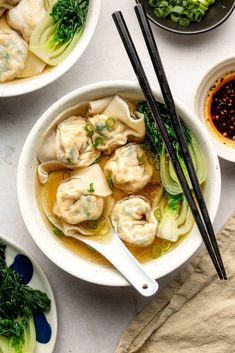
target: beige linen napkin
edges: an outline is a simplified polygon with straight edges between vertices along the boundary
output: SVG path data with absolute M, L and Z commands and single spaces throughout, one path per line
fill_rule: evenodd
M 235 213 L 225 224 L 219 233 L 217 237 L 228 277 L 228 281 L 222 281 L 218 279 L 210 259 L 206 251 L 202 251 L 185 269 L 161 294 L 156 296 L 150 304 L 141 312 L 124 333 L 117 349 L 116 353 L 208 353 L 235 353 Z

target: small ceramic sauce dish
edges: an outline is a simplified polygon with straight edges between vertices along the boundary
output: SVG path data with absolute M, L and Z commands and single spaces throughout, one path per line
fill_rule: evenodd
M 195 100 L 195 110 L 196 114 L 202 121 L 209 131 L 211 135 L 218 155 L 222 158 L 235 163 L 235 57 L 231 57 L 224 60 L 213 67 L 203 78 L 197 92 Z

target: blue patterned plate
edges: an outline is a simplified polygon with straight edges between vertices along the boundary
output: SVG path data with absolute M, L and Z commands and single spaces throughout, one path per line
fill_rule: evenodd
M 51 287 L 44 273 L 37 262 L 22 248 L 15 243 L 11 240 L 9 240 L 6 236 L 0 235 L 0 239 L 7 245 L 6 250 L 6 261 L 7 265 L 15 270 L 21 274 L 24 280 L 24 283 L 35 289 L 38 289 L 46 293 L 48 297 L 51 301 L 51 308 L 49 312 L 44 315 L 44 314 L 37 315 L 34 317 L 34 321 L 36 333 L 36 340 L 37 342 L 34 353 L 52 353 L 54 348 L 56 339 L 57 331 L 57 314 L 55 300 L 53 292 Z

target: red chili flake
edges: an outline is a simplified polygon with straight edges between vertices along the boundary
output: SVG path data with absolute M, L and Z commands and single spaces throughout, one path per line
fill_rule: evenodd
M 212 97 L 210 109 L 211 120 L 214 126 L 219 133 L 224 137 L 233 141 L 235 140 L 233 122 L 235 122 L 235 78 L 233 75 L 233 78 L 223 83 L 222 84 L 223 80 L 220 80 L 221 83 L 219 87 L 217 86 L 214 93 L 212 91 Z

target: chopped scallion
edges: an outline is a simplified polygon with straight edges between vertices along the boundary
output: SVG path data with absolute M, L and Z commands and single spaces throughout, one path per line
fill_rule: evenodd
M 90 183 L 89 188 L 86 190 L 90 193 L 91 193 L 95 192 L 94 185 L 94 183 Z
M 215 0 L 149 0 L 149 5 L 154 8 L 154 13 L 156 17 L 161 18 L 165 18 L 170 17 L 172 21 L 178 23 L 182 27 L 188 27 L 191 22 L 200 22 L 211 4 L 215 3 Z
M 108 129 L 112 129 L 114 126 L 116 122 L 116 120 L 114 118 L 110 117 L 106 120 L 105 124 Z
M 103 141 L 101 137 L 97 137 L 93 143 L 93 147 L 95 147 L 95 148 L 99 146 L 101 143 L 102 145 L 102 141 Z
M 163 239 L 161 242 L 161 245 L 162 249 L 166 251 L 167 249 L 168 251 L 171 246 L 171 242 L 167 240 Z
M 59 228 L 55 227 L 53 228 L 53 232 L 55 235 L 61 237 L 59 236 L 63 236 L 63 233 Z
M 158 221 L 160 222 L 161 218 L 161 212 L 160 208 L 156 208 L 154 211 L 154 216 L 157 220 Z
M 162 253 L 162 251 L 161 247 L 157 245 L 153 245 L 151 248 L 151 254 L 154 259 L 160 257 Z
M 111 189 L 113 186 L 113 182 L 111 176 L 109 176 L 108 180 L 108 184 Z
M 94 132 L 93 128 L 90 124 L 86 124 L 85 128 L 88 133 L 88 136 L 92 136 Z

